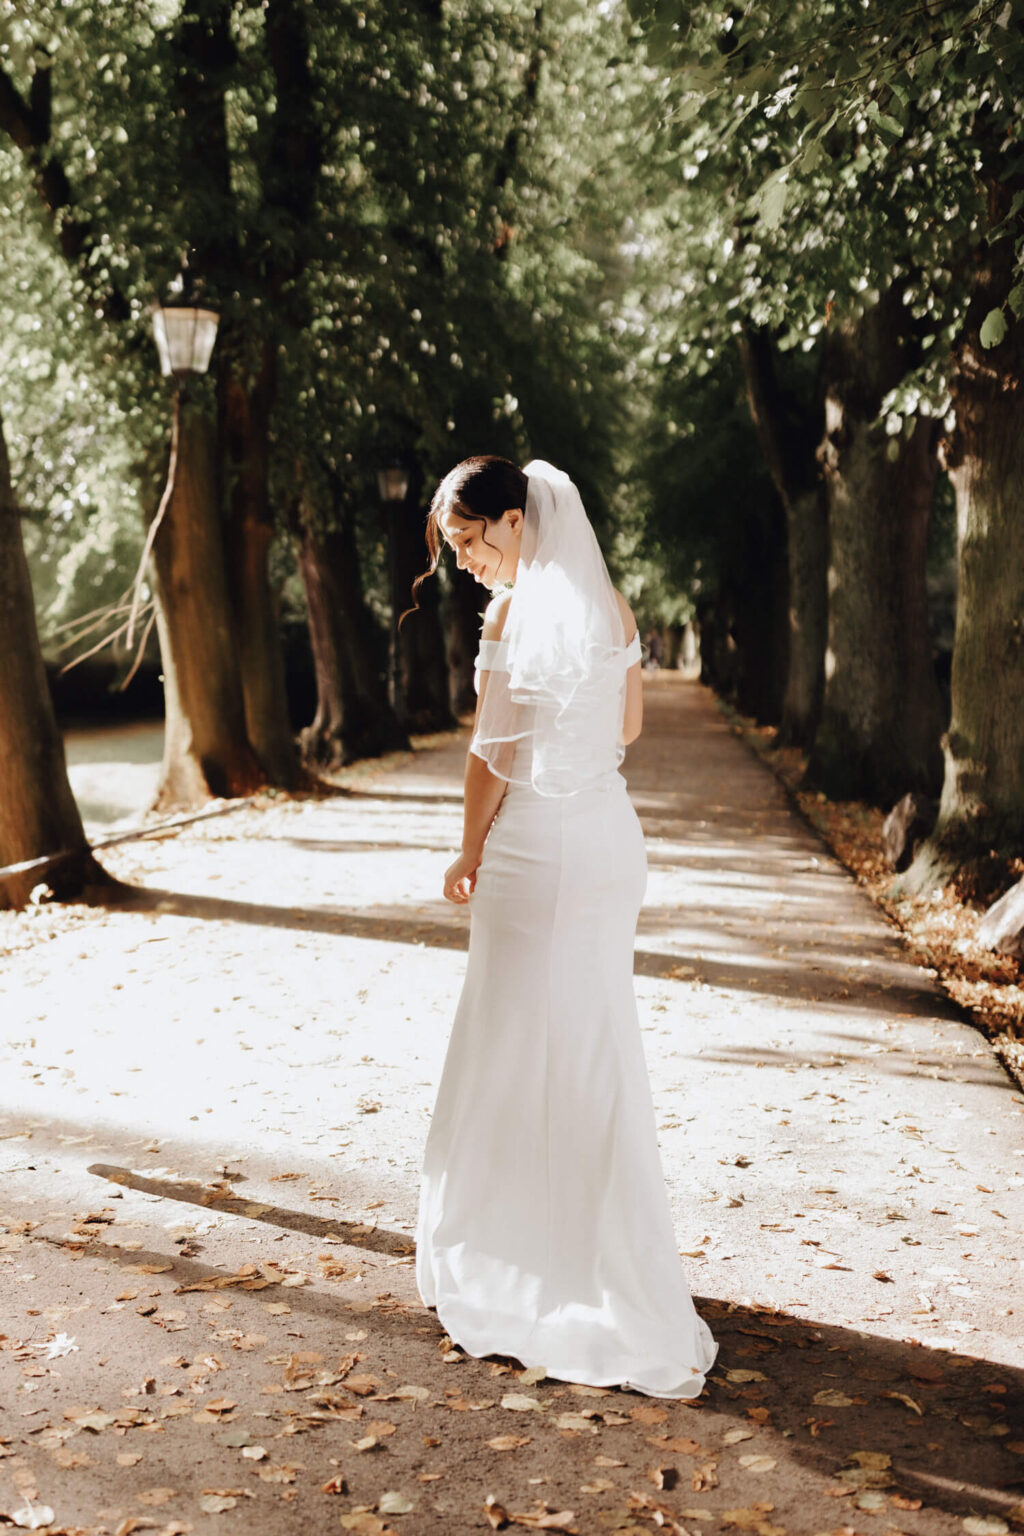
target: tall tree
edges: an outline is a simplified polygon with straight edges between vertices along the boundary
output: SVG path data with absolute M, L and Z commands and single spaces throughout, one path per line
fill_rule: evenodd
M 783 379 L 776 346 L 767 330 L 747 325 L 739 334 L 738 342 L 743 363 L 748 405 L 757 430 L 764 460 L 785 512 L 787 557 L 787 656 L 785 685 L 778 738 L 779 744 L 811 748 L 818 730 L 824 690 L 826 641 L 828 624 L 828 510 L 819 454 L 825 413 L 815 397 L 820 394 L 820 369 L 816 369 L 811 402 L 799 398 Z
M 905 792 L 935 793 L 941 782 L 941 703 L 931 655 L 926 586 L 926 554 L 937 467 L 937 426 L 927 418 L 911 419 L 907 435 L 888 436 L 880 416 L 883 399 L 912 370 L 914 341 L 902 285 L 894 285 L 860 319 L 832 326 L 825 340 L 826 432 L 822 453 L 828 502 L 828 646 L 823 709 L 808 766 L 808 780 L 838 799 L 865 799 L 889 809 Z
M 19 515 L 12 489 L 5 435 L 0 421 L 0 657 L 4 658 L 0 670 L 0 907 L 24 907 L 34 887 L 46 883 L 58 898 L 67 899 L 80 895 L 87 886 L 108 883 L 109 878 L 92 857 L 68 779 L 62 738 L 56 724 L 40 648 L 32 590 L 22 541 Z M 4 875 L 3 869 L 56 855 L 54 862 Z
M 880 402 L 889 434 L 912 433 L 915 415 L 955 413 L 948 461 L 956 483 L 962 541 L 953 712 L 961 727 L 949 732 L 940 827 L 918 874 L 924 881 L 951 863 L 943 844 L 984 856 L 995 835 L 1014 846 L 1024 811 L 1024 753 L 1016 749 L 1015 725 L 1002 723 L 1001 701 L 1019 699 L 1022 658 L 1011 637 L 1020 576 L 1016 545 L 992 507 L 1018 508 L 1016 463 L 1005 445 L 1021 439 L 1020 400 L 1016 330 L 1024 313 L 1024 208 L 1015 153 L 1024 99 L 1024 35 L 1015 6 L 961 5 L 945 0 L 915 11 L 894 0 L 838 5 L 826 13 L 806 0 L 781 9 L 761 5 L 714 20 L 684 8 L 631 0 L 654 51 L 675 74 L 665 88 L 680 121 L 712 117 L 718 124 L 718 148 L 738 141 L 761 145 L 765 154 L 748 160 L 742 187 L 761 229 L 781 231 L 798 273 L 809 259 L 832 264 L 860 297 L 854 304 L 840 285 L 811 287 L 841 321 L 869 309 L 895 280 L 902 280 L 927 358 Z M 808 340 L 813 334 L 801 282 L 791 281 L 782 308 L 787 325 Z M 995 589 L 982 609 L 973 599 L 970 570 L 983 548 Z M 984 653 L 990 662 L 982 682 L 976 661 Z
M 217 450 L 203 417 L 201 392 L 193 406 L 176 417 L 171 452 L 181 471 L 181 488 L 172 498 L 156 536 L 153 550 L 159 588 L 160 626 L 168 678 L 166 754 L 158 798 L 161 802 L 248 791 L 264 778 L 247 736 L 233 619 L 227 606 Z M 125 336 L 121 357 L 136 350 L 141 307 L 134 291 L 144 283 L 148 242 L 160 233 L 159 218 L 148 204 L 150 227 L 140 241 L 138 223 L 147 213 L 130 197 L 137 181 L 145 183 L 147 167 L 134 167 L 111 195 L 109 181 L 98 197 L 80 190 L 67 166 L 64 146 L 70 140 L 82 166 L 89 160 L 81 151 L 90 134 L 107 156 L 122 139 L 85 113 L 76 120 L 69 96 L 80 80 L 60 79 L 61 103 L 70 121 L 63 135 L 53 133 L 54 74 L 94 70 L 114 81 L 109 56 L 97 58 L 105 38 L 97 36 L 86 16 L 78 33 L 70 33 L 63 18 L 54 18 L 55 56 L 31 52 L 33 33 L 47 18 L 24 16 L 21 41 L 28 86 L 20 91 L 10 69 L 0 70 L 0 124 L 21 153 L 39 197 L 53 223 L 62 253 L 91 297 L 96 314 Z M 144 19 L 127 15 L 121 62 L 136 79 L 159 80 L 171 73 Z M 150 166 L 158 198 L 171 180 L 166 148 Z M 137 116 L 143 127 L 134 153 L 152 149 L 152 117 L 143 107 Z M 181 26 L 194 40 L 203 30 L 187 10 Z M 102 118 L 104 88 L 98 88 L 89 107 Z M 203 66 L 224 68 L 224 57 L 213 57 Z M 131 257 L 124 248 L 128 238 L 135 238 Z M 201 152 L 193 158 L 198 167 L 205 163 Z

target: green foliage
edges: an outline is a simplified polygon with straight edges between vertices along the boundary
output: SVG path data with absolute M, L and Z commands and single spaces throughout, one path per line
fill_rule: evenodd
M 4 398 L 20 496 L 36 510 L 30 539 L 45 629 L 120 592 L 130 576 L 145 510 L 157 501 L 165 462 L 168 409 L 149 334 L 149 309 L 189 250 L 223 319 L 218 346 L 243 367 L 269 335 L 277 355 L 278 396 L 273 426 L 272 489 L 283 527 L 291 520 L 302 484 L 325 515 L 344 503 L 361 511 L 372 574 L 380 567 L 375 471 L 396 452 L 418 462 L 427 486 L 467 451 L 545 454 L 572 469 L 599 521 L 613 508 L 630 418 L 625 377 L 635 338 L 618 324 L 627 269 L 620 238 L 636 187 L 635 122 L 645 77 L 630 66 L 608 70 L 608 57 L 625 46 L 622 18 L 578 0 L 492 5 L 375 0 L 364 7 L 299 7 L 309 34 L 307 99 L 297 107 L 270 34 L 281 7 L 230 0 L 109 0 L 9 0 L 0 17 L 0 66 L 23 105 L 50 91 L 50 139 L 28 157 L 0 140 L 5 252 L 19 244 L 0 291 L 5 323 L 27 294 L 35 330 L 9 325 Z M 309 171 L 311 146 L 323 161 L 312 218 L 296 219 L 295 191 Z M 289 561 L 277 561 L 276 575 L 294 589 Z
M 55 656 L 58 626 L 117 599 L 133 578 L 141 552 L 143 535 L 140 463 L 160 450 L 153 415 L 123 399 L 117 375 L 104 354 L 102 332 L 46 238 L 33 200 L 25 195 L 17 164 L 7 150 L 0 152 L 0 198 L 8 211 L 4 235 L 4 261 L 0 266 L 0 411 L 5 422 L 15 496 L 20 507 L 45 651 Z

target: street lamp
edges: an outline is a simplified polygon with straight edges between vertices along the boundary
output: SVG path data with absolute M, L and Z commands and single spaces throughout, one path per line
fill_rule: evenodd
M 409 484 L 409 472 L 403 465 L 393 464 L 379 470 L 377 476 L 380 499 L 387 504 L 403 502 L 407 496 Z
M 207 373 L 220 319 L 218 311 L 192 304 L 185 295 L 185 273 L 171 286 L 175 296 L 171 302 L 164 304 L 157 301 L 151 306 L 152 327 L 163 377 L 173 376 L 175 383 L 171 443 L 166 484 L 157 511 L 150 524 L 135 582 L 127 629 L 127 645 L 131 647 L 145 572 L 155 539 L 174 492 L 181 434 L 181 399 L 183 386 L 188 377 Z
M 173 375 L 178 382 L 192 374 L 205 374 L 208 370 L 219 322 L 219 313 L 211 309 L 176 301 L 168 305 L 153 304 L 151 314 L 153 331 L 163 377 Z
M 400 676 L 398 621 L 400 614 L 401 597 L 398 588 L 398 550 L 397 527 L 398 510 L 408 494 L 410 476 L 407 469 L 400 464 L 393 463 L 379 469 L 377 474 L 378 492 L 387 514 L 388 557 L 391 613 L 391 625 L 389 643 L 388 685 L 391 704 L 400 722 L 404 723 L 405 713 Z

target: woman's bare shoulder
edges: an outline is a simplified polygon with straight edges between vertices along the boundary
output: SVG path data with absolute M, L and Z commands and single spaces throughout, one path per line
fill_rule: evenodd
M 492 641 L 501 638 L 512 594 L 511 588 L 500 592 L 493 596 L 485 610 L 481 638 Z

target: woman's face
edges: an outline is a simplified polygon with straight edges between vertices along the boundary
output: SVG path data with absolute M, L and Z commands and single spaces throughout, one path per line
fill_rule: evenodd
M 467 569 L 477 581 L 489 588 L 501 583 L 514 580 L 518 563 L 523 527 L 523 515 L 520 509 L 509 509 L 496 521 L 471 518 L 455 508 L 444 513 L 438 522 L 442 536 L 455 555 L 459 569 Z

